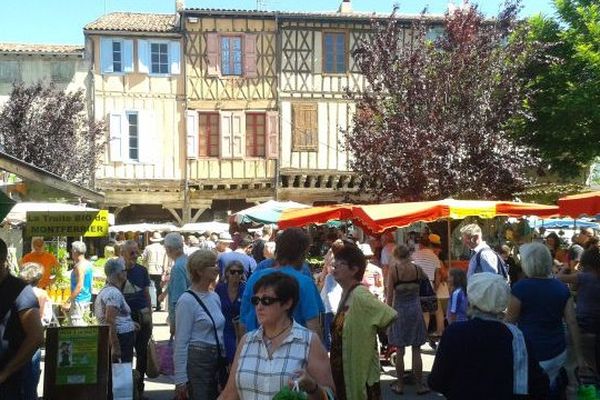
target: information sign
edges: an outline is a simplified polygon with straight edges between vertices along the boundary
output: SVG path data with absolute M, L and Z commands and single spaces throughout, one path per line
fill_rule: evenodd
M 76 237 L 82 236 L 89 237 L 103 237 L 108 236 L 109 231 L 108 214 L 108 210 L 99 210 L 97 211 L 75 211 L 61 212 L 31 211 L 27 212 L 25 235 L 30 236 L 55 237 L 59 236 Z
M 58 338 L 58 353 L 56 371 L 56 385 L 77 384 L 95 384 L 97 380 L 98 348 L 98 329 L 84 328 L 85 329 L 72 328 L 59 331 Z

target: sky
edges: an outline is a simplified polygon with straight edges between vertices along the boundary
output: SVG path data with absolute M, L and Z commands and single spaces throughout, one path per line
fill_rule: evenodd
M 59 44 L 76 44 L 83 45 L 82 27 L 105 13 L 117 11 L 173 13 L 175 8 L 175 0 L 0 0 L 0 42 Z M 427 7 L 430 13 L 442 14 L 447 8 L 448 0 L 352 0 L 353 9 L 359 11 L 391 12 L 394 4 L 398 4 L 400 14 L 417 14 Z M 342 0 L 258 0 L 265 3 L 268 10 L 296 11 L 335 11 Z M 257 9 L 257 0 L 186 0 L 185 7 L 192 8 L 212 8 Z M 523 17 L 539 13 L 546 15 L 552 15 L 554 11 L 551 0 L 522 0 L 524 7 L 521 13 Z M 480 9 L 488 16 L 496 15 L 503 0 L 471 0 L 472 3 L 480 4 Z M 460 5 L 461 0 L 456 0 Z

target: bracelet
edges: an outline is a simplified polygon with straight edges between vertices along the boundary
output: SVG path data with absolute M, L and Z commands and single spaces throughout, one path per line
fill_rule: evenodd
M 315 386 L 314 389 L 310 390 L 307 390 L 306 393 L 310 395 L 315 393 L 319 388 L 319 384 L 315 382 Z

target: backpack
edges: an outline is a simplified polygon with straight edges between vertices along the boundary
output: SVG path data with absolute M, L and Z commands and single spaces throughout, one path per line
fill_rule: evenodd
M 491 251 L 496 255 L 498 262 L 498 269 L 497 274 L 500 275 L 507 281 L 509 280 L 508 270 L 508 266 L 504 260 L 499 256 L 497 252 L 490 248 L 483 248 L 476 253 L 475 268 L 474 273 L 479 273 L 483 271 L 481 264 L 481 253 L 487 250 Z
M 4 340 L 8 341 L 8 350 L 0 359 L 0 369 L 4 367 L 9 360 L 13 358 L 24 339 L 24 332 L 19 319 L 15 304 L 16 300 L 27 285 L 25 282 L 9 274 L 5 279 L 2 285 L 2 297 L 7 300 L 0 307 L 0 323 L 4 320 L 8 313 L 11 313 L 6 322 L 3 336 L 0 340 Z

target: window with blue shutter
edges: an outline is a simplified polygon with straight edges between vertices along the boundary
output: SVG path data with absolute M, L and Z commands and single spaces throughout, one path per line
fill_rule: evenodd
M 169 74 L 169 48 L 168 43 L 151 43 L 151 73 L 156 74 Z
M 323 36 L 323 73 L 342 74 L 347 72 L 347 55 L 346 32 L 326 32 Z
M 229 75 L 242 76 L 242 59 L 243 55 L 242 50 L 242 41 L 241 37 L 229 36 L 220 37 L 221 53 L 221 72 L 224 76 Z

